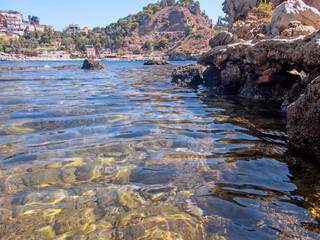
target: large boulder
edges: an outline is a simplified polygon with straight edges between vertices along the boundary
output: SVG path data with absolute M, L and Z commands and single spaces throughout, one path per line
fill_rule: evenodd
M 99 62 L 92 59 L 86 59 L 83 64 L 82 69 L 87 70 L 98 70 L 107 69 L 109 68 L 105 65 Z
M 276 7 L 271 20 L 271 25 L 273 33 L 280 33 L 286 29 L 292 21 L 299 21 L 302 25 L 311 26 L 316 29 L 320 29 L 320 12 L 315 8 L 311 7 L 307 5 L 301 0 L 289 0 Z
M 297 150 L 301 153 L 306 153 L 310 155 L 315 157 L 320 164 L 320 77 L 318 77 L 308 85 L 304 94 L 295 102 L 288 107 L 287 116 L 287 126 L 288 130 L 289 142 L 290 146 Z
M 233 34 L 229 32 L 225 31 L 223 31 L 219 33 L 209 41 L 209 44 L 211 48 L 222 45 L 226 45 L 230 43 L 234 40 Z

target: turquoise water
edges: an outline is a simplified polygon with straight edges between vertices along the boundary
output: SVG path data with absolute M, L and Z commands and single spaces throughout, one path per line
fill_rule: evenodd
M 254 102 L 234 97 L 218 97 L 204 89 L 195 90 L 182 88 L 172 85 L 170 76 L 173 68 L 186 62 L 176 62 L 174 66 L 143 66 L 141 62 L 104 62 L 110 69 L 98 71 L 86 71 L 79 69 L 62 69 L 57 67 L 64 65 L 81 65 L 81 62 L 0 62 L 0 235 L 2 239 L 294 239 L 320 239 L 318 223 L 320 191 L 318 168 L 307 164 L 299 174 L 286 164 L 287 139 L 284 116 L 280 113 L 278 105 Z

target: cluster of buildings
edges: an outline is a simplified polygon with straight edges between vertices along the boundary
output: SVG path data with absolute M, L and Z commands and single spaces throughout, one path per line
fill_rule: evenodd
M 0 14 L 0 36 L 5 35 L 9 35 L 15 37 L 13 38 L 18 38 L 18 37 L 23 35 L 25 31 L 25 30 L 32 31 L 41 31 L 43 32 L 45 28 L 50 28 L 54 29 L 50 26 L 43 25 L 37 24 L 31 24 L 31 22 L 25 21 L 23 20 L 23 16 L 20 12 L 14 11 L 2 11 L 1 9 Z
M 24 21 L 22 13 L 15 11 L 6 11 L 0 10 L 0 37 L 5 38 L 17 38 L 24 35 L 26 31 L 39 31 L 43 32 L 46 28 L 50 28 L 54 30 L 51 26 L 43 25 L 39 25 L 39 18 L 37 22 L 33 22 L 29 16 L 29 21 Z M 110 49 L 100 49 L 98 53 L 93 45 L 86 45 L 86 56 L 90 58 L 95 58 L 100 57 L 105 59 L 110 58 L 114 58 L 118 55 L 112 53 Z M 69 26 L 62 31 L 64 31 L 69 33 L 73 33 L 82 32 L 89 35 L 89 30 L 87 26 L 82 28 L 77 24 L 69 24 Z
M 89 33 L 89 29 L 88 27 L 80 28 L 81 27 L 77 24 L 69 24 L 69 26 L 68 27 L 63 29 L 63 31 L 67 32 L 68 33 L 85 32 L 83 33 L 87 34 Z

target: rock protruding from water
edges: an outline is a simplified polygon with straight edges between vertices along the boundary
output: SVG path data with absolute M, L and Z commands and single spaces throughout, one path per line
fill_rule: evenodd
M 179 86 L 186 87 L 196 87 L 199 85 L 203 84 L 204 79 L 203 74 L 206 69 L 206 67 L 196 63 L 186 65 L 177 67 L 173 72 L 172 75 L 172 83 L 173 83 Z
M 234 37 L 232 33 L 225 31 L 223 31 L 219 33 L 209 41 L 209 44 L 211 48 L 213 48 L 217 46 L 226 45 L 230 43 L 234 40 Z
M 287 124 L 289 140 L 290 145 L 301 153 L 306 153 L 315 157 L 320 164 L 320 76 L 319 76 L 307 86 L 305 93 L 301 95 L 299 99 L 288 107 L 287 116 Z
M 83 64 L 82 68 L 80 69 L 89 70 L 98 70 L 107 69 L 109 68 L 105 65 L 99 62 L 92 59 L 86 59 Z
M 220 70 L 214 67 L 208 68 L 196 63 L 186 65 L 177 67 L 173 72 L 172 75 L 172 83 L 183 87 L 196 87 L 200 85 L 206 86 L 208 87 L 212 87 L 220 85 L 221 81 L 221 77 Z
M 172 65 L 170 61 L 166 60 L 149 60 L 145 62 L 144 61 L 144 65 Z

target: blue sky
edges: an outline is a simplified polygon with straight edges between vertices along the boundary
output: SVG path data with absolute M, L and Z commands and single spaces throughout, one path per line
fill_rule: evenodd
M 142 9 L 142 7 L 148 4 L 157 2 L 157 0 L 76 0 L 1 0 L 0 10 L 14 10 L 19 11 L 23 14 L 25 21 L 29 15 L 39 16 L 41 24 L 51 25 L 57 30 L 61 30 L 69 24 L 78 24 L 82 27 L 86 26 L 92 29 L 92 28 L 97 26 L 104 27 L 111 23 L 116 21 L 121 17 L 136 13 Z M 223 0 L 199 0 L 201 6 L 201 10 L 205 10 L 208 16 L 216 23 L 218 16 L 223 15 L 222 8 Z

